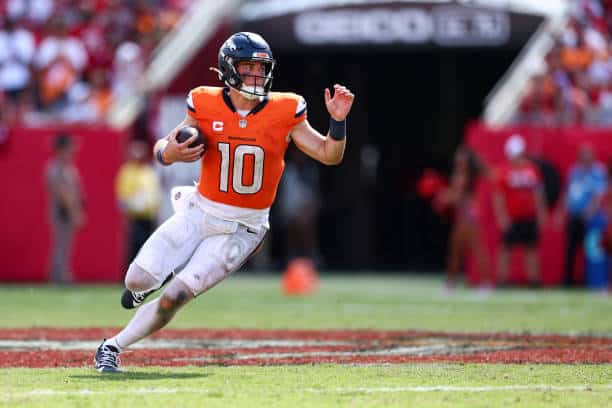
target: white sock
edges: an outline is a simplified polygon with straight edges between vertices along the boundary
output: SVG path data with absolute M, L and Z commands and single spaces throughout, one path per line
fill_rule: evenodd
M 116 336 L 112 338 L 121 348 L 125 348 L 148 336 L 159 329 L 159 317 L 157 313 L 159 298 L 147 303 L 146 303 L 140 307 L 125 328 L 119 332 Z
M 116 336 L 109 339 L 105 340 L 104 344 L 107 345 L 113 346 L 114 347 L 120 352 L 122 352 L 122 348 L 117 342 Z

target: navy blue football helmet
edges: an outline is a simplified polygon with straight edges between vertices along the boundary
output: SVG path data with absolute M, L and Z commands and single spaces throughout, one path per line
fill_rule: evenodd
M 218 60 L 218 70 L 219 78 L 228 86 L 238 91 L 247 98 L 254 99 L 260 97 L 266 96 L 271 88 L 273 77 L 272 75 L 275 63 L 271 49 L 267 42 L 258 34 L 247 32 L 240 32 L 234 34 L 227 39 L 219 49 Z M 246 86 L 243 81 L 236 68 L 237 63 L 242 61 L 258 61 L 264 63 L 265 71 L 265 77 L 253 76 L 263 79 L 263 86 Z

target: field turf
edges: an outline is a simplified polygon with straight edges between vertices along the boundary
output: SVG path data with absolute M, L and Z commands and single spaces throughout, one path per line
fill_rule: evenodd
M 265 407 L 272 406 L 446 406 L 450 407 L 523 406 L 612 406 L 612 366 L 608 364 L 500 364 L 431 363 L 405 364 L 329 364 L 254 366 L 191 365 L 178 367 L 125 367 L 126 373 L 102 377 L 85 360 L 80 368 L 35 368 L 20 367 L 0 369 L 0 406 L 93 406 L 225 406 Z M 460 290 L 450 295 L 443 293 L 440 280 L 426 277 L 360 275 L 355 277 L 322 275 L 320 291 L 310 297 L 285 297 L 280 290 L 280 279 L 276 276 L 245 275 L 231 278 L 187 306 L 170 325 L 170 329 L 206 328 L 275 329 L 335 329 L 414 330 L 461 333 L 525 333 L 586 335 L 612 338 L 612 297 L 603 294 L 580 291 L 544 290 L 540 291 L 512 290 L 496 292 L 488 295 L 469 290 Z M 118 301 L 121 290 L 119 286 L 84 286 L 66 287 L 6 285 L 0 287 L 0 329 L 47 327 L 62 328 L 122 327 L 133 313 L 120 309 Z

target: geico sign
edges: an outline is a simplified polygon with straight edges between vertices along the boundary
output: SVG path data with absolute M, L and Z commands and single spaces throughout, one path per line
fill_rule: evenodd
M 422 43 L 431 41 L 444 45 L 494 45 L 504 43 L 508 39 L 510 32 L 509 18 L 505 12 L 487 11 L 456 7 L 439 7 L 431 10 L 412 8 L 405 8 L 400 10 L 380 9 L 306 12 L 296 16 L 294 23 L 295 34 L 299 42 L 307 44 L 318 44 L 335 43 L 340 44 L 363 43 L 390 43 L 394 42 L 411 43 Z

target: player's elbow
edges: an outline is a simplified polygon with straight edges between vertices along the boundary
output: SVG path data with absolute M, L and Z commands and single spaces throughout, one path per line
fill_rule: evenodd
M 343 153 L 340 154 L 332 157 L 326 158 L 322 163 L 328 166 L 336 166 L 340 164 L 343 160 Z
M 342 155 L 335 159 L 336 160 L 331 161 L 329 165 L 332 166 L 336 166 L 341 164 L 343 160 L 343 156 Z

